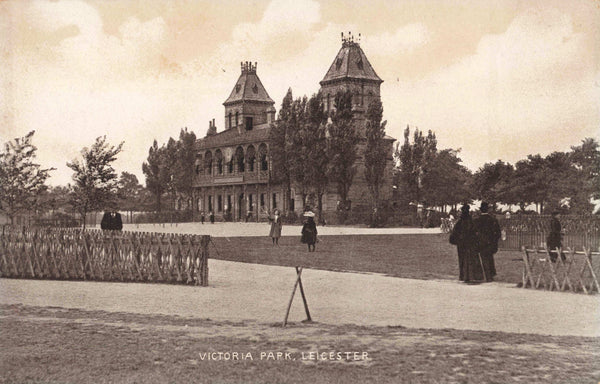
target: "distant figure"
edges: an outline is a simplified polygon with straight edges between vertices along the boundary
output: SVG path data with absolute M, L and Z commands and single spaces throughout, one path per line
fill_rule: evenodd
M 558 248 L 562 250 L 562 241 L 561 224 L 559 220 L 561 214 L 557 211 L 552 211 L 552 217 L 550 223 L 550 231 L 547 237 L 546 242 L 547 248 L 549 252 L 551 261 L 556 262 L 558 255 L 556 249 Z M 561 251 L 561 258 L 563 261 L 566 259 L 565 255 Z
M 204 224 L 205 220 L 205 214 L 203 210 L 200 214 L 201 222 L 201 224 Z
M 316 247 L 315 244 L 317 241 L 317 229 L 315 224 L 314 219 L 315 214 L 310 210 L 304 213 L 305 218 L 306 216 L 306 221 L 303 226 L 301 233 L 301 242 L 308 245 L 308 252 L 314 252 Z
M 269 220 L 271 224 L 269 235 L 272 239 L 273 245 L 278 245 L 278 241 L 281 235 L 282 226 L 282 222 L 280 213 L 278 209 L 274 209 L 274 213 L 273 217 L 269 216 Z
M 120 213 L 113 211 L 106 211 L 103 216 L 101 223 L 101 230 L 122 230 L 123 225 L 122 220 Z
M 482 279 L 482 267 L 478 256 L 477 247 L 477 240 L 476 233 L 473 221 L 470 215 L 470 206 L 466 204 L 461 207 L 461 216 L 455 224 L 449 239 L 450 243 L 457 246 L 458 257 L 459 261 L 459 279 L 467 283 L 473 283 Z
M 484 201 L 481 203 L 480 210 L 481 214 L 474 222 L 478 237 L 478 248 L 481 259 L 483 265 L 484 277 L 490 283 L 496 275 L 496 271 L 494 259 L 494 255 L 498 250 L 498 243 L 501 237 L 501 230 L 496 218 L 492 216 L 488 213 L 489 207 L 488 203 Z
M 215 217 L 213 212 L 211 210 L 209 213 L 209 219 L 212 225 L 213 223 L 214 225 L 215 219 Z

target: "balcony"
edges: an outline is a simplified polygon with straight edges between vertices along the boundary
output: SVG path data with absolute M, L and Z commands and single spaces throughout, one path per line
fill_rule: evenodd
M 267 183 L 269 180 L 269 171 L 256 171 L 254 172 L 250 172 L 216 175 L 208 175 L 204 174 L 196 175 L 194 179 L 194 187 L 220 186 L 221 185 L 233 185 L 246 184 Z

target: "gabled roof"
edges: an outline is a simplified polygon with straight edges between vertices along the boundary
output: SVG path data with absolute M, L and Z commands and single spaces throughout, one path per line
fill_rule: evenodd
M 231 93 L 227 99 L 223 104 L 226 105 L 244 101 L 262 102 L 267 103 L 274 104 L 274 101 L 269 96 L 266 90 L 262 84 L 256 73 L 256 62 L 254 65 L 250 62 L 241 63 L 241 74 L 236 83 Z
M 332 81 L 344 79 L 355 79 L 379 82 L 383 82 L 376 73 L 358 43 L 348 39 L 344 39 L 341 48 L 325 76 L 319 84 L 323 85 Z
M 243 144 L 268 141 L 270 130 L 270 124 L 262 124 L 256 126 L 250 131 L 234 129 L 229 129 L 210 136 L 207 136 L 196 141 L 196 150 L 205 149 L 210 149 L 229 146 L 235 146 Z

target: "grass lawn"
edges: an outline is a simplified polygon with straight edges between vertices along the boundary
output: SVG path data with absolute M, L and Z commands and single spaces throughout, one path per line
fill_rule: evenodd
M 300 243 L 300 237 L 282 237 L 279 241 L 279 246 L 273 246 L 270 237 L 212 237 L 213 244 L 209 248 L 211 258 L 234 261 L 272 265 L 289 266 L 302 266 L 316 269 L 380 273 L 397 277 L 424 279 L 458 279 L 458 260 L 456 247 L 448 244 L 448 234 L 400 234 L 398 235 L 343 235 L 321 236 L 314 253 L 308 253 L 306 245 Z M 497 274 L 496 280 L 516 284 L 521 282 L 522 268 L 521 256 L 519 252 L 501 251 L 495 255 Z
M 470 331 L 409 329 L 398 327 L 333 326 L 321 324 L 294 324 L 284 329 L 267 324 L 220 322 L 203 319 L 188 319 L 175 316 L 148 315 L 6 305 L 0 307 L 1 326 L 0 351 L 0 383 L 300 383 L 597 383 L 600 379 L 600 351 L 598 338 L 562 337 Z M 345 359 L 321 360 L 305 359 L 314 351 L 341 352 L 351 351 L 368 354 L 364 360 Z M 252 360 L 207 360 L 206 352 L 235 352 L 252 355 Z M 261 352 L 289 353 L 290 360 L 261 360 Z

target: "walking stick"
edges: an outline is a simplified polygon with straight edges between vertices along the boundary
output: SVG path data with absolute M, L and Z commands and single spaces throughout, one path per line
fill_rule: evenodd
M 485 281 L 488 281 L 487 277 L 483 263 L 482 259 L 481 254 L 482 253 L 478 252 L 478 256 L 480 261 L 481 269 L 482 267 L 483 276 Z

